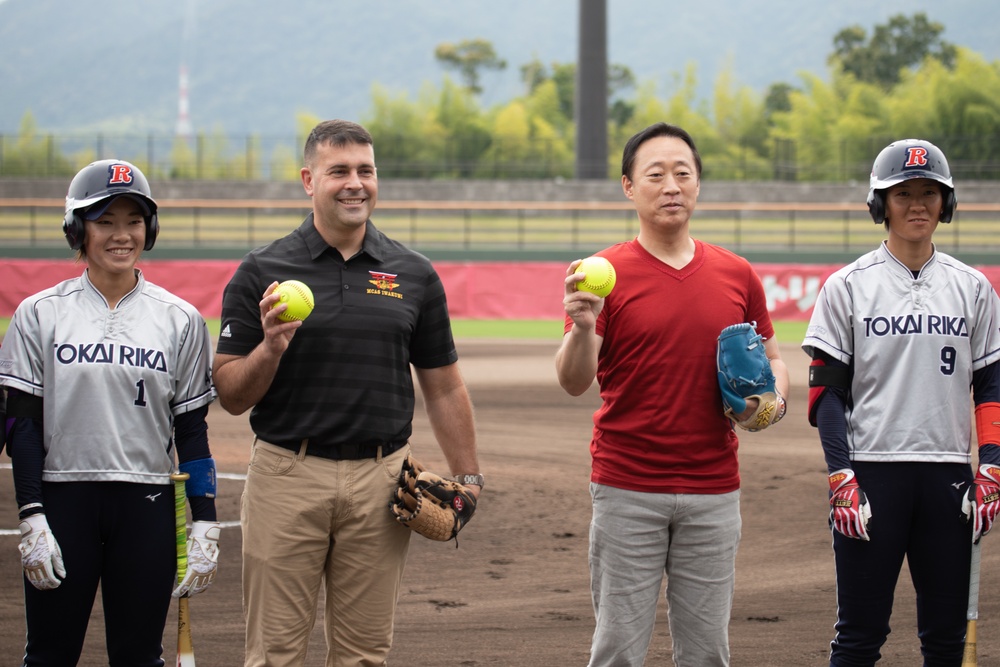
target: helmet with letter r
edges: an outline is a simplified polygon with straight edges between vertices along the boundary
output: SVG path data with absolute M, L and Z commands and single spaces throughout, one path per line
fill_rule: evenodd
M 146 224 L 144 251 L 152 249 L 158 233 L 157 205 L 151 194 L 149 183 L 140 169 L 127 161 L 116 159 L 107 159 L 93 162 L 79 171 L 71 181 L 66 198 L 63 231 L 72 250 L 80 250 L 84 242 L 85 220 L 94 220 L 100 217 L 118 196 L 128 196 L 136 201 L 142 209 Z
M 942 183 L 943 203 L 940 222 L 949 223 L 952 219 L 957 203 L 952 176 L 948 162 L 943 152 L 929 141 L 917 139 L 907 139 L 891 143 L 880 152 L 873 163 L 867 200 L 868 208 L 875 223 L 880 224 L 886 221 L 885 189 L 909 179 L 926 178 Z

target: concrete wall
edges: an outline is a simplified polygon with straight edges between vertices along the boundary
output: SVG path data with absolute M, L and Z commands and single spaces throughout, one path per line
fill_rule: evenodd
M 445 181 L 431 180 L 387 180 L 380 181 L 380 197 L 385 200 L 471 201 L 625 201 L 619 181 L 531 180 L 516 181 L 464 180 Z M 850 202 L 863 203 L 867 195 L 867 183 L 841 184 L 755 182 L 717 182 L 705 181 L 702 185 L 700 200 L 707 202 L 814 202 L 821 203 Z M 151 185 L 155 199 L 276 199 L 280 200 L 307 199 L 299 182 L 154 181 Z M 68 179 L 28 179 L 0 178 L 0 198 L 65 198 Z M 973 203 L 1000 203 L 1000 182 L 967 182 L 958 184 L 958 201 Z

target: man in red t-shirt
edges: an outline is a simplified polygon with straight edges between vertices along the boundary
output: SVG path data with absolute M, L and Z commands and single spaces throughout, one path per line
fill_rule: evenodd
M 637 237 L 597 253 L 611 261 L 618 279 L 613 291 L 605 298 L 577 289 L 579 260 L 570 264 L 565 281 L 565 335 L 555 361 L 560 384 L 570 395 L 582 395 L 597 378 L 603 403 L 594 416 L 591 489 L 593 504 L 590 546 L 591 577 L 596 624 L 589 665 L 642 665 L 652 633 L 657 602 L 664 573 L 675 665 L 729 665 L 728 626 L 734 591 L 736 553 L 741 531 L 737 437 L 724 411 L 717 377 L 716 350 L 719 333 L 729 325 L 756 321 L 781 396 L 788 395 L 788 372 L 779 352 L 760 279 L 746 260 L 724 249 L 691 238 L 689 226 L 700 188 L 701 160 L 690 134 L 678 127 L 659 122 L 631 137 L 623 152 L 622 184 L 625 195 L 634 203 L 641 226 Z

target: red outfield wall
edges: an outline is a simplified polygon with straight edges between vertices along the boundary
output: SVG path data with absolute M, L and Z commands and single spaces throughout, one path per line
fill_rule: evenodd
M 561 286 L 568 264 L 561 262 L 465 262 L 439 261 L 434 264 L 446 288 L 452 317 L 475 319 L 561 319 L 563 315 Z M 207 318 L 219 318 L 223 289 L 238 265 L 238 260 L 150 260 L 139 263 L 148 280 L 165 288 L 191 303 Z M 773 264 L 754 264 L 764 284 L 772 317 L 779 320 L 807 320 L 821 285 L 841 265 Z M 85 266 L 72 261 L 2 259 L 0 265 L 0 316 L 9 317 L 22 299 L 57 282 L 80 274 Z M 1000 267 L 976 267 L 984 272 L 996 288 L 1000 285 Z

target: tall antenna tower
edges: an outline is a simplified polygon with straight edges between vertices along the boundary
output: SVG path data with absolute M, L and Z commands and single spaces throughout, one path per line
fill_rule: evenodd
M 194 46 L 194 39 L 196 23 L 196 0 L 187 0 L 185 4 L 185 14 L 183 20 L 181 52 L 181 60 L 179 70 L 178 112 L 175 135 L 186 140 L 193 136 L 193 128 L 190 117 L 189 82 L 188 65 Z
M 180 66 L 179 79 L 178 115 L 175 133 L 177 136 L 186 140 L 192 138 L 193 130 L 189 114 L 188 81 L 188 73 L 186 64 L 183 61 Z

